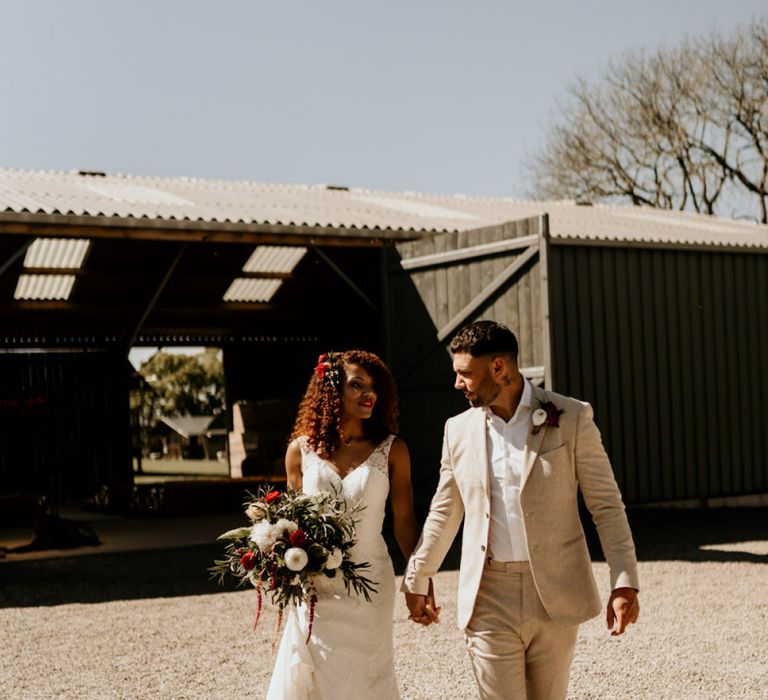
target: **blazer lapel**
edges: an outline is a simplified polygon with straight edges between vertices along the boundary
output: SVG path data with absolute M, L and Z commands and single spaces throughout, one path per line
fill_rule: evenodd
M 521 490 L 525 485 L 540 451 L 545 436 L 549 426 L 546 423 L 541 426 L 538 431 L 534 433 L 532 420 L 529 419 L 528 432 L 524 450 L 524 472 L 521 484 Z M 538 408 L 540 404 L 546 401 L 546 393 L 538 387 L 534 386 L 532 395 L 531 414 Z
M 481 474 L 479 474 L 486 496 L 490 499 L 489 480 L 489 460 L 487 447 L 486 424 L 486 415 L 484 410 L 480 408 L 470 413 L 470 418 L 471 422 L 467 433 L 469 437 L 468 454 L 472 455 L 476 455 L 480 458 L 474 460 L 478 467 Z

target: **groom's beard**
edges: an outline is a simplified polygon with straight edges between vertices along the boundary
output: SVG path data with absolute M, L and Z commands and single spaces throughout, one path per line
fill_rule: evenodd
M 494 382 L 489 372 L 479 384 L 476 391 L 464 394 L 472 407 L 478 407 L 489 406 L 497 397 L 501 390 L 501 386 Z

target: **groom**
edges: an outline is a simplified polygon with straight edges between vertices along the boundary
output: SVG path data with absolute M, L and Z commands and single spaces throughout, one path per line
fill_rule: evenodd
M 423 625 L 438 621 L 428 579 L 436 574 L 464 518 L 458 597 L 458 625 L 464 632 L 481 698 L 522 698 L 548 700 L 566 697 L 569 672 L 579 624 L 597 615 L 602 609 L 578 512 L 576 490 L 580 489 L 595 522 L 609 569 L 612 592 L 607 605 L 606 620 L 612 635 L 619 635 L 638 618 L 638 579 L 634 546 L 619 491 L 588 404 L 535 387 L 521 375 L 517 365 L 518 345 L 514 334 L 504 326 L 490 321 L 478 321 L 462 329 L 451 343 L 456 388 L 464 393 L 472 408 L 448 420 L 445 426 L 440 478 L 420 540 L 409 561 L 403 583 L 411 619 Z

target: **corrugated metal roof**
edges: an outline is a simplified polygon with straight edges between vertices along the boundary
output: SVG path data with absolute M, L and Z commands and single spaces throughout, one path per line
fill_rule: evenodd
M 97 217 L 103 226 L 120 225 L 120 220 L 142 218 L 158 222 L 175 221 L 238 225 L 267 225 L 285 228 L 307 227 L 373 231 L 426 233 L 475 229 L 548 213 L 554 241 L 573 242 L 609 241 L 684 246 L 726 246 L 732 248 L 768 248 L 768 226 L 681 212 L 609 205 L 582 206 L 566 201 L 521 201 L 513 199 L 384 192 L 317 186 L 292 186 L 182 178 L 80 175 L 76 173 L 0 170 L 0 221 L 13 219 L 15 215 L 48 215 L 53 222 L 68 216 Z

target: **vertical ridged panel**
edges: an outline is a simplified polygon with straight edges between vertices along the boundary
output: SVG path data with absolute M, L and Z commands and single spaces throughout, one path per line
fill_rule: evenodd
M 768 481 L 768 409 L 764 406 L 768 390 L 768 255 L 713 251 L 553 246 L 550 255 L 550 272 L 554 389 L 590 401 L 626 500 L 631 503 L 725 496 L 765 491 Z

